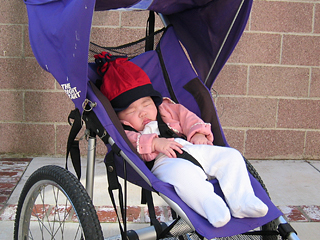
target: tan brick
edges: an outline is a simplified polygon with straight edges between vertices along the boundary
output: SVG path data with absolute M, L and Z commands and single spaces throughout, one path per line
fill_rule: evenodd
M 1 139 L 3 139 L 2 143 L 0 147 L 0 153 L 13 153 L 17 154 L 40 155 L 47 155 L 54 154 L 54 126 L 51 124 L 47 125 L 41 124 L 24 124 L 0 123 L 0 130 L 1 128 L 0 135 Z
M 284 35 L 283 40 L 282 55 L 281 64 L 295 65 L 318 66 L 320 61 L 320 44 L 319 46 L 320 36 L 312 36 L 290 35 Z
M 315 6 L 315 10 L 314 25 L 314 32 L 316 33 L 320 33 L 320 4 L 318 3 L 316 3 Z
M 226 139 L 230 147 L 234 148 L 241 152 L 243 155 L 244 151 L 245 130 L 240 130 L 226 129 L 224 132 Z
M 94 25 L 91 29 L 91 32 L 90 41 L 101 46 L 117 46 L 120 40 L 120 29 L 118 28 L 108 28 L 94 27 Z M 112 36 L 112 38 L 106 37 L 107 36 Z
M 251 30 L 258 31 L 285 32 L 305 32 L 310 33 L 312 30 L 312 26 L 313 4 L 309 3 L 288 2 L 272 1 L 254 1 L 251 14 Z
M 289 128 L 316 129 L 320 128 L 320 100 L 293 100 L 281 99 L 279 103 L 278 120 L 277 127 L 282 128 Z
M 124 27 L 145 27 L 148 17 L 149 14 L 148 11 L 137 11 L 135 12 L 122 12 L 121 15 L 121 25 Z
M 140 39 L 144 37 L 145 37 L 145 30 L 143 29 L 118 28 L 104 28 L 92 27 L 91 39 L 89 40 L 101 46 L 117 46 L 132 42 Z M 112 36 L 113 37 L 108 37 L 108 36 Z
M 34 57 L 34 55 L 30 44 L 29 35 L 29 30 L 28 26 L 24 26 L 24 56 L 27 57 Z
M 23 121 L 23 93 L 21 92 L 4 91 L 0 91 L 0 103 L 4 103 L 0 109 L 0 121 Z
M 60 155 L 61 155 L 65 156 L 67 148 L 67 142 L 69 134 L 71 127 L 72 126 L 66 125 L 57 125 L 56 128 L 56 150 L 55 154 Z
M 244 95 L 246 94 L 247 86 L 247 66 L 230 65 L 226 65 L 219 74 L 213 85 L 213 88 L 219 93 L 217 94 L 228 95 Z
M 236 98 L 228 97 L 230 98 L 219 97 L 217 100 L 217 108 L 221 123 L 223 127 L 233 126 L 234 127 L 275 127 L 276 116 L 277 100 L 273 99 L 253 98 L 248 98 L 234 97 Z
M 98 137 L 96 144 L 96 151 L 97 155 L 103 157 L 107 154 L 108 150 L 106 146 L 103 141 L 99 138 Z
M 0 3 L 1 8 L 0 9 L 0 23 L 20 24 L 27 23 L 28 21 L 27 16 L 26 5 L 22 2 L 19 0 L 12 0 L 8 1 L 4 0 L 1 0 Z
M 149 16 L 149 11 L 132 11 L 128 12 L 122 12 L 121 15 L 121 25 L 124 27 L 146 27 L 147 23 L 147 20 Z M 156 13 L 155 18 L 155 27 L 157 28 L 161 28 L 164 26 L 163 25 L 160 19 Z
M 320 159 L 320 132 L 318 131 L 307 131 L 306 136 L 306 141 L 305 154 L 306 158 L 311 159 Z
M 120 33 L 120 40 L 118 44 L 124 44 L 133 42 L 145 37 L 145 29 L 137 29 L 125 28 L 121 28 Z
M 247 32 L 242 35 L 239 42 L 231 56 L 228 61 L 231 63 L 261 63 L 278 64 L 280 60 L 280 55 L 281 37 L 279 34 L 249 33 Z
M 37 122 L 67 122 L 67 118 L 70 112 L 70 111 L 74 109 L 74 104 L 67 96 L 64 92 L 26 92 L 25 97 L 25 117 L 26 121 Z
M 248 130 L 245 145 L 245 156 L 249 159 L 301 159 L 303 154 L 304 142 L 305 131 L 283 130 Z
M 316 68 L 312 68 L 311 76 L 310 93 L 310 97 L 320 97 L 320 69 Z
M 52 75 L 41 68 L 35 59 L 0 59 L 0 74 L 1 78 L 0 79 L 0 88 L 3 89 L 54 89 L 55 80 Z
M 114 11 L 95 11 L 93 14 L 92 26 L 114 26 L 119 27 L 120 25 L 120 12 Z
M 65 155 L 66 153 L 67 146 L 67 142 L 71 126 L 67 125 L 57 125 L 56 128 L 56 154 L 61 155 Z M 87 142 L 84 138 L 84 140 L 80 141 L 79 145 L 80 147 L 80 151 L 81 155 L 86 155 L 87 153 Z M 78 138 L 80 138 L 84 133 L 84 129 L 83 127 L 77 137 Z
M 22 55 L 22 27 L 18 25 L 0 25 L 0 56 L 11 57 L 21 57 Z
M 309 69 L 307 68 L 278 67 L 259 66 L 250 66 L 249 85 L 249 95 L 275 96 L 308 97 L 309 77 Z

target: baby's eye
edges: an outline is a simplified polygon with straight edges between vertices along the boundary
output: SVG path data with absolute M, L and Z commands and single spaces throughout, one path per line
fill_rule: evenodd
M 132 110 L 128 110 L 128 112 L 127 110 L 125 114 L 128 115 L 132 114 L 136 111 Z

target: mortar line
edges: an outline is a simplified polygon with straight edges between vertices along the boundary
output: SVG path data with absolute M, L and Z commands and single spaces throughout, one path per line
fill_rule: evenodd
M 308 91 L 308 98 L 310 98 L 311 89 L 312 77 L 312 67 L 310 67 L 309 70 L 309 76 Z
M 313 6 L 312 19 L 312 26 L 311 33 L 314 33 L 315 22 L 316 8 L 316 4 L 315 2 Z

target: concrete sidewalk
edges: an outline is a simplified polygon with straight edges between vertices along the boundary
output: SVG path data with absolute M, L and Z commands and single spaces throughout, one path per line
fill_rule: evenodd
M 285 217 L 291 224 L 297 232 L 301 240 L 320 240 L 320 161 L 298 161 L 287 160 L 283 161 L 273 160 L 262 160 L 260 161 L 251 161 L 252 165 L 256 168 L 263 180 L 270 194 L 272 201 L 283 212 Z M 65 159 L 59 158 L 50 158 L 41 157 L 37 158 L 20 161 L 13 165 L 12 161 L 4 159 L 0 160 L 0 199 L 3 199 L 0 203 L 0 240 L 8 239 L 12 239 L 15 209 L 20 193 L 27 178 L 39 167 L 52 164 L 64 167 L 65 163 Z M 94 191 L 94 197 L 93 201 L 96 208 L 104 229 L 104 220 L 112 218 L 109 211 L 112 205 L 108 196 L 105 166 L 102 160 L 98 159 L 96 162 L 96 167 Z M 140 223 L 146 223 L 148 219 L 144 205 L 140 205 L 140 189 L 133 185 L 129 185 L 128 190 L 128 204 L 133 219 Z M 165 220 L 169 218 L 170 213 L 164 201 L 155 195 L 155 203 L 159 217 Z M 82 159 L 82 171 L 84 176 L 86 171 L 86 159 Z M 86 182 L 82 179 L 83 185 Z M 7 194 L 9 198 L 4 197 Z M 17 184 L 13 184 L 15 180 Z

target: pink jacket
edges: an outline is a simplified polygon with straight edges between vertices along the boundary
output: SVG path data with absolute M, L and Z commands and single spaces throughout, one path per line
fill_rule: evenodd
M 189 141 L 195 133 L 201 133 L 205 135 L 209 141 L 213 141 L 213 135 L 211 131 L 211 124 L 205 122 L 196 115 L 180 104 L 176 104 L 168 98 L 164 98 L 163 102 L 159 107 L 159 111 L 161 115 L 164 122 L 173 130 L 178 133 L 183 133 L 187 137 L 187 141 Z M 135 148 L 136 147 L 138 152 L 142 157 L 144 161 L 151 161 L 155 159 L 159 152 L 153 151 L 152 147 L 152 143 L 153 139 L 159 137 L 156 133 L 148 134 L 142 134 L 137 132 L 131 131 L 126 131 L 128 138 Z M 121 121 L 124 124 L 132 127 L 130 123 L 125 121 Z

